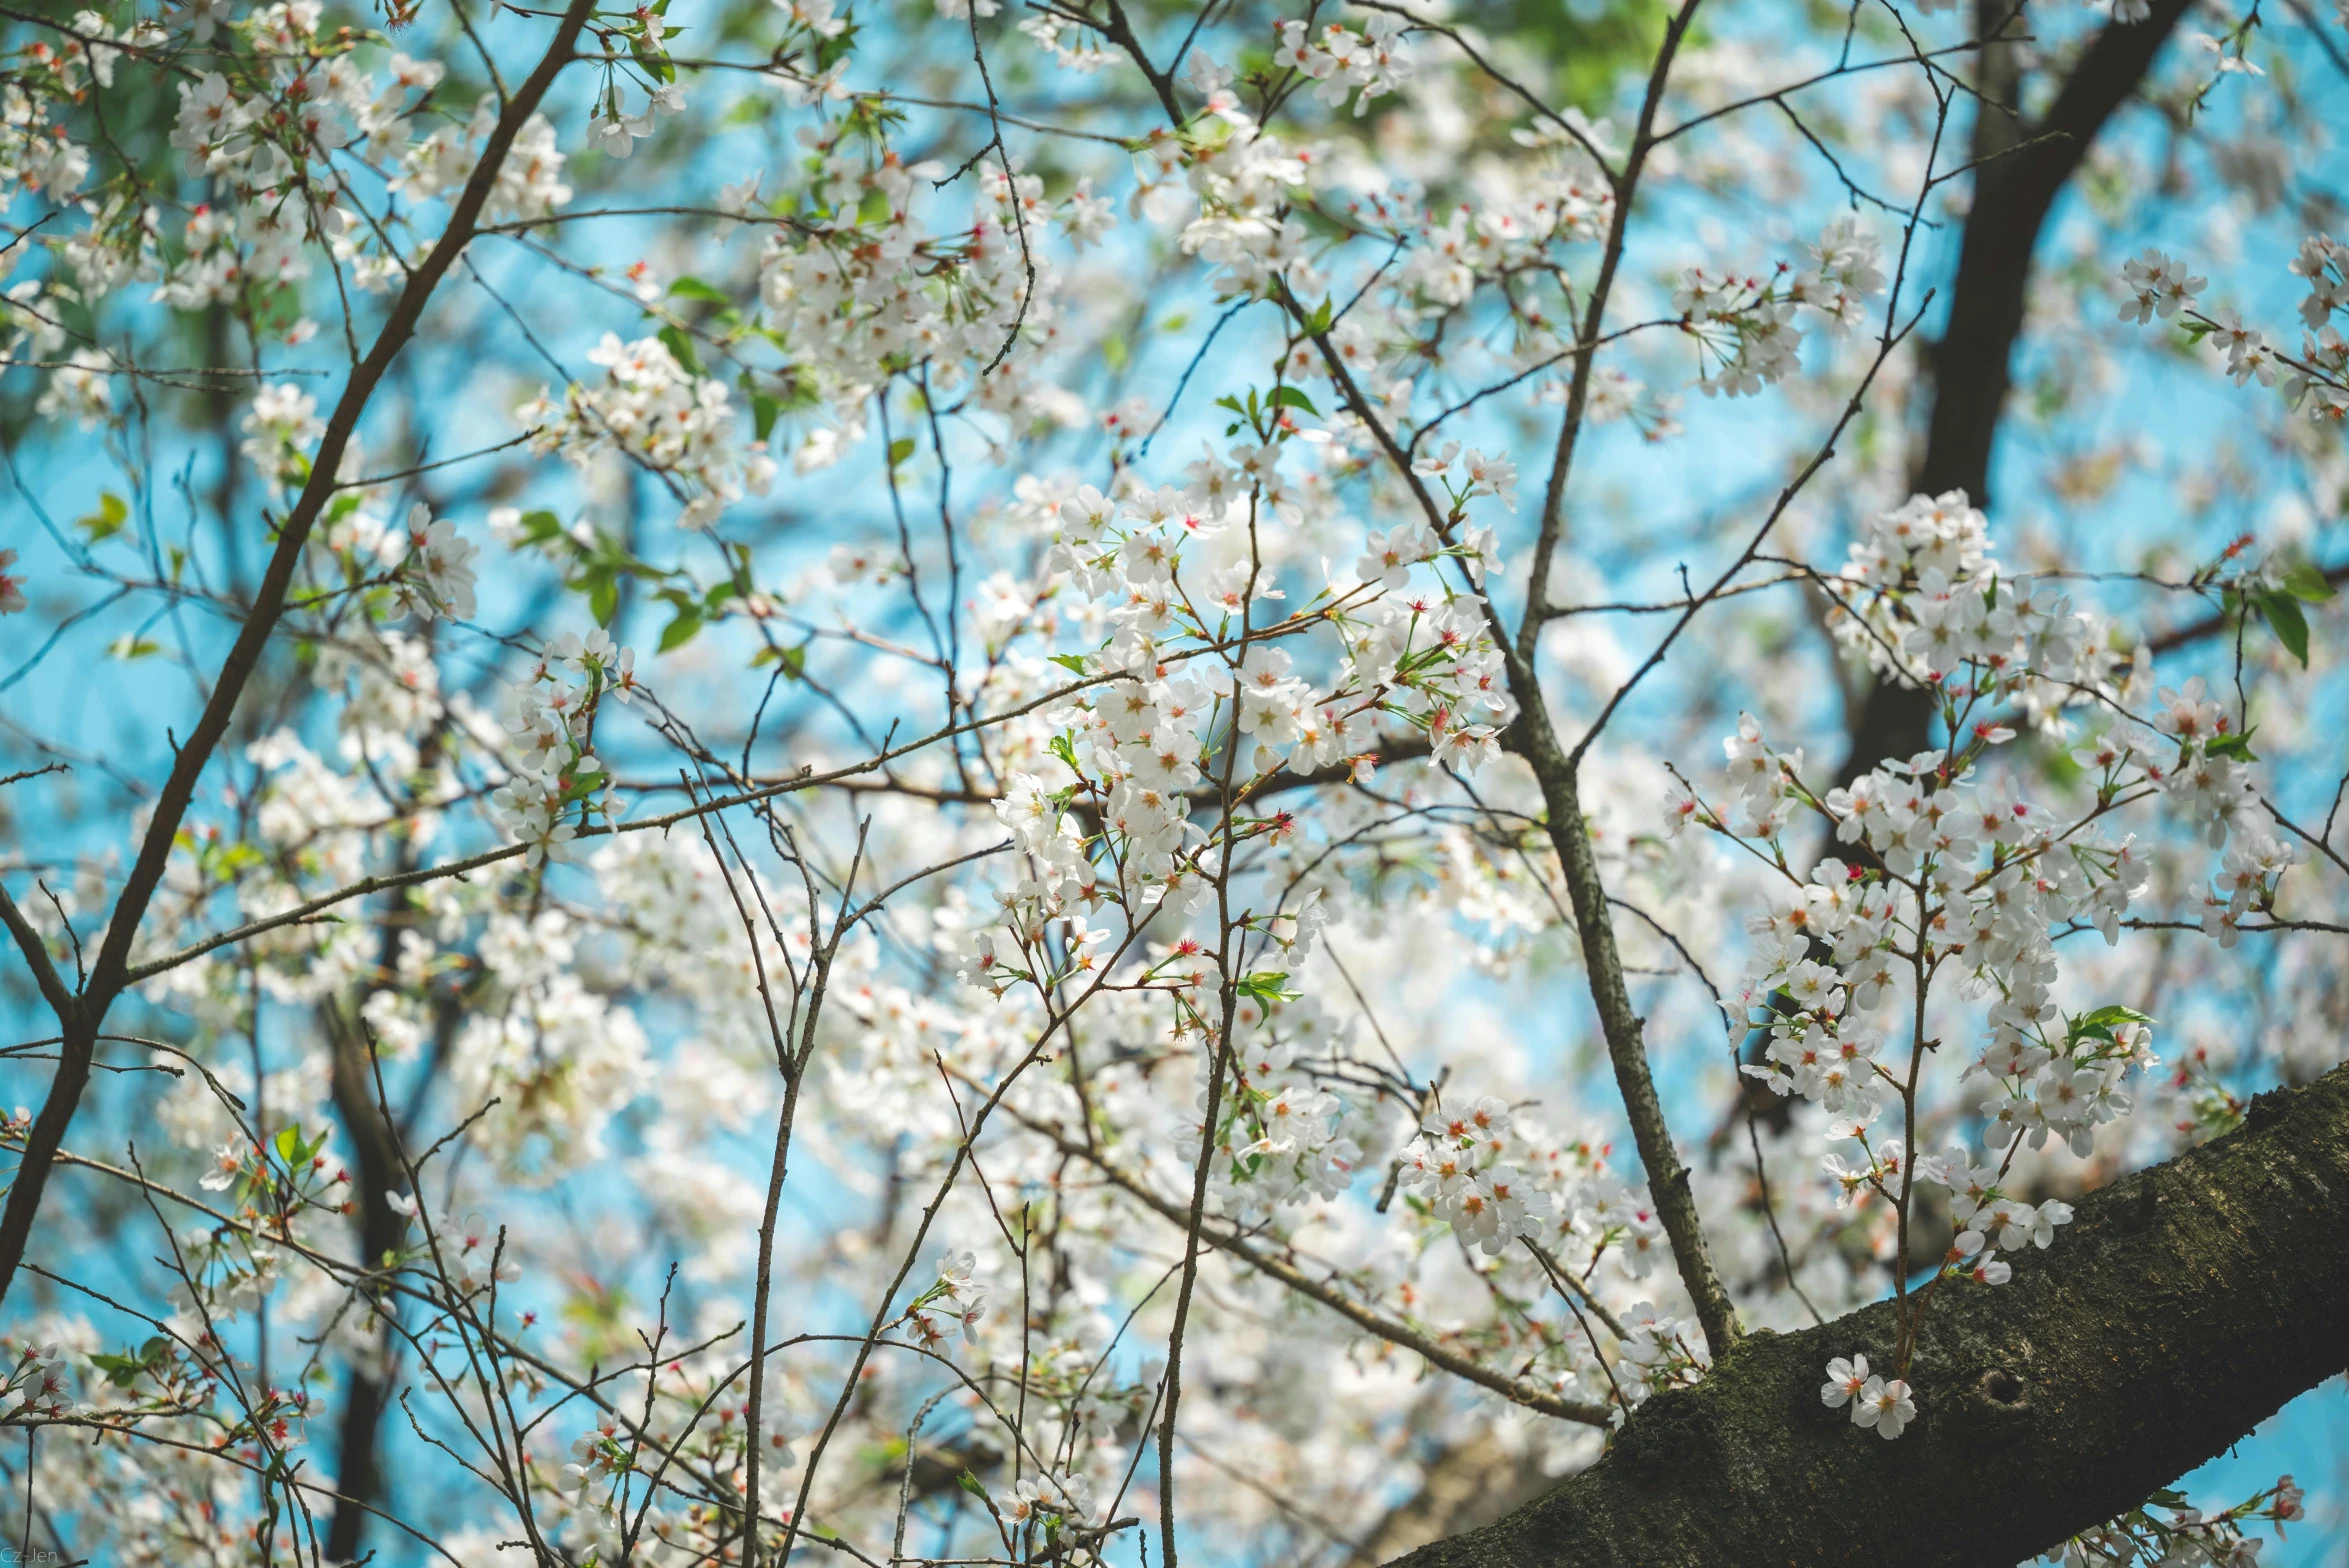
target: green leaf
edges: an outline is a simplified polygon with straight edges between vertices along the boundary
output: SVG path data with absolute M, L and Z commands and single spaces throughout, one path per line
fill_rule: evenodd
M 675 71 L 664 53 L 651 46 L 641 32 L 630 39 L 630 52 L 634 59 L 648 74 L 663 82 L 674 81 Z
M 2306 620 L 2296 600 L 2287 593 L 2267 592 L 2257 595 L 2257 602 L 2263 615 L 2281 643 L 2306 667 L 2308 663 L 2309 632 Z
M 1287 988 L 1288 974 L 1284 972 L 1260 971 L 1249 974 L 1235 982 L 1234 989 L 1238 994 L 1267 1002 L 1295 1000 L 1302 994 Z
M 1317 337 L 1329 331 L 1334 319 L 1333 299 L 1325 298 L 1305 320 L 1304 328 L 1308 335 Z
M 2336 591 L 2323 572 L 2312 563 L 2302 562 L 2291 569 L 2284 577 L 2282 587 L 2284 592 L 2301 601 L 2313 603 L 2327 602 L 2335 596 Z
M 860 29 L 852 20 L 839 34 L 818 41 L 816 47 L 816 67 L 819 74 L 830 69 L 832 65 L 849 54 L 855 42 Z
M 751 667 L 756 668 L 772 663 L 780 665 L 786 677 L 795 681 L 803 678 L 806 662 L 805 647 L 789 647 L 769 646 L 760 649 L 750 661 Z
M 751 397 L 756 440 L 767 441 L 783 407 L 780 400 L 770 395 L 754 392 Z
M 2122 1005 L 2114 1004 L 2098 1008 L 2071 1019 L 2067 1032 L 2068 1042 L 2076 1043 L 2089 1036 L 2108 1043 L 2116 1039 L 2116 1030 L 2123 1025 L 2150 1025 L 2155 1022 L 2151 1016 Z
M 683 645 L 697 635 L 703 624 L 703 618 L 697 608 L 680 608 L 664 630 L 659 641 L 658 652 L 665 653 Z
M 2204 743 L 2203 748 L 2207 756 L 2250 762 L 2259 760 L 2249 747 L 2253 730 L 2247 730 L 2239 734 L 2227 734 L 2214 737 Z
M 281 1158 L 289 1163 L 296 1161 L 300 1156 L 301 1141 L 298 1127 L 290 1125 L 281 1129 L 273 1141 L 273 1145 Z
M 519 521 L 526 542 L 535 545 L 563 536 L 564 531 L 557 514 L 549 510 L 535 510 L 523 514 Z
M 690 275 L 679 276 L 670 284 L 667 292 L 670 297 L 695 299 L 721 305 L 729 305 L 733 302 L 726 294 L 704 281 Z
M 958 1474 L 957 1481 L 961 1489 L 985 1501 L 988 1495 L 984 1487 L 970 1470 L 966 1469 Z
M 618 604 L 618 579 L 615 573 L 600 570 L 590 574 L 588 593 L 589 607 L 598 624 L 608 627 L 616 615 Z
M 691 338 L 681 329 L 673 324 L 660 329 L 657 336 L 679 364 L 691 375 L 698 377 L 706 374 Z
M 915 441 L 911 436 L 893 439 L 888 449 L 888 460 L 890 468 L 895 469 L 911 456 L 915 448 Z
M 98 511 L 78 520 L 78 524 L 92 543 L 101 541 L 120 531 L 124 526 L 129 515 L 127 504 L 123 498 L 110 491 L 102 492 Z
M 107 652 L 112 657 L 125 660 L 137 660 L 157 654 L 161 651 L 159 643 L 126 632 L 108 645 Z
M 1318 418 L 1318 410 L 1307 395 L 1298 388 L 1286 385 L 1274 388 L 1270 397 L 1270 406 L 1298 408 Z
M 1082 655 L 1063 654 L 1050 656 L 1049 661 L 1069 670 L 1073 673 L 1081 676 L 1086 673 L 1086 662 Z

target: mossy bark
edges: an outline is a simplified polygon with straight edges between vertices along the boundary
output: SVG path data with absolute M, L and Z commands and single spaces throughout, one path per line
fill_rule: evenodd
M 1656 1396 L 1633 1416 L 1601 1462 L 1492 1526 L 1435 1543 L 1398 1560 L 1396 1568 L 1548 1568 L 1552 1565 L 1878 1565 L 1889 1550 L 1921 1568 L 2012 1565 L 2128 1508 L 2243 1437 L 2260 1421 L 2349 1361 L 2349 1065 L 2302 1089 L 2260 1095 L 2240 1131 L 2090 1195 L 2051 1249 L 2020 1254 L 2008 1286 L 1943 1289 L 1926 1319 L 1910 1375 L 1920 1414 L 1899 1440 L 1886 1442 L 1819 1400 L 1828 1359 L 1863 1351 L 1879 1370 L 1891 1360 L 1895 1335 L 1890 1302 L 1796 1334 L 1753 1333 L 1698 1388 Z

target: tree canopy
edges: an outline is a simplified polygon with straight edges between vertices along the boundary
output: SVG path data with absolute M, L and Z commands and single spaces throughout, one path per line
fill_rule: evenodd
M 2254 1439 L 2232 1471 L 2188 1475 L 2340 1370 L 2349 1302 L 2349 757 L 2342 742 L 2349 265 L 2334 162 L 2349 43 L 2338 18 L 2209 0 L 1307 2 L 968 0 L 119 0 L 0 12 L 0 446 L 10 481 L 0 533 L 0 1148 L 0 1534 L 40 1562 L 513 1564 L 1840 1563 L 1901 1547 L 1941 1564 L 2311 1563 L 2349 1503 Z

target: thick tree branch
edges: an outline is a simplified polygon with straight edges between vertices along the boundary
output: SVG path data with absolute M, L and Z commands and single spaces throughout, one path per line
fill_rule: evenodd
M 1973 154 L 1979 165 L 1954 279 L 1948 327 L 1928 352 L 1935 386 L 1929 438 L 1918 473 L 1918 487 L 1930 493 L 1964 487 L 1979 505 L 1986 497 L 1992 444 L 2010 382 L 2010 355 L 2024 324 L 2033 253 L 2049 210 L 2114 112 L 2135 93 L 2187 7 L 2187 0 L 2158 0 L 2146 21 L 2106 25 L 2078 59 L 2043 119 L 2027 125 L 1985 103 L 1977 118 Z M 1984 74 L 1993 96 L 2011 97 L 2019 85 L 2010 44 L 1989 44 L 1984 49 Z M 1984 37 L 2012 0 L 1982 0 Z
M 1740 1338 L 1735 1306 L 1711 1259 L 1691 1191 L 1690 1176 L 1673 1142 L 1647 1062 L 1643 1021 L 1632 1008 L 1612 924 L 1612 911 L 1580 801 L 1578 769 L 1561 747 L 1544 709 L 1540 685 L 1529 680 L 1520 698 L 1521 710 L 1506 737 L 1507 748 L 1528 762 L 1544 797 L 1547 830 L 1560 861 L 1583 953 L 1588 984 L 1658 1218 L 1671 1242 L 1675 1261 L 1713 1355 L 1723 1356 Z
M 357 1171 L 357 1191 L 362 1233 L 359 1262 L 368 1269 L 384 1267 L 386 1256 L 396 1252 L 405 1234 L 406 1217 L 391 1208 L 390 1195 L 406 1185 L 394 1129 L 377 1104 L 375 1074 L 368 1043 L 356 1010 L 346 1019 L 331 1003 L 320 1010 L 320 1020 L 331 1046 L 331 1091 L 350 1138 Z M 336 1455 L 336 1485 L 341 1495 L 360 1506 L 337 1505 L 329 1525 L 326 1552 L 331 1560 L 348 1561 L 359 1557 L 363 1526 L 382 1490 L 383 1478 L 377 1460 L 380 1424 L 392 1394 L 387 1378 L 354 1363 L 345 1396 Z M 377 1293 L 378 1311 L 395 1310 L 387 1291 Z
M 2034 251 L 2046 216 L 2114 112 L 2134 94 L 2186 10 L 2186 0 L 2158 0 L 2148 20 L 2107 25 L 2079 57 L 2043 119 L 2029 125 L 2010 109 L 2023 85 L 2017 44 L 1986 42 L 1983 47 L 1971 154 L 1977 167 L 1944 334 L 1925 349 L 1923 367 L 1933 387 L 1927 438 L 1912 483 L 1929 495 L 1962 488 L 1979 506 L 1988 507 L 1991 457 L 2011 378 L 2011 357 L 2024 326 Z M 1844 784 L 1890 757 L 1905 757 L 1925 748 L 1933 709 L 1925 691 L 1876 680 L 1849 721 L 1851 745 L 1837 781 Z M 2014 15 L 2013 0 L 1976 0 L 1979 37 L 1992 39 Z
M 1754 1334 L 1698 1388 L 1658 1395 L 1633 1416 L 1602 1462 L 1499 1523 L 1400 1558 L 1410 1568 L 1544 1568 L 1548 1565 L 1876 1565 L 1888 1548 L 1881 1522 L 1898 1506 L 1900 1555 L 1924 1568 L 2016 1563 L 2122 1511 L 2242 1438 L 2288 1400 L 2342 1369 L 2349 1352 L 2349 1065 L 2304 1088 L 2259 1095 L 2241 1131 L 2089 1195 L 2052 1250 L 2019 1256 L 2012 1284 L 1948 1292 L 1923 1327 L 1911 1376 L 1921 1414 L 1904 1435 L 1888 1444 L 1819 1400 L 1827 1360 L 1856 1351 L 1889 1362 L 1896 1330 L 1890 1301 L 1795 1335 Z

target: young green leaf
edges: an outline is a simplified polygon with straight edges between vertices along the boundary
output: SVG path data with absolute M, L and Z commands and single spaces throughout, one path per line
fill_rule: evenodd
M 657 336 L 683 369 L 697 378 L 705 373 L 692 339 L 681 329 L 673 324 L 660 329 Z
M 2280 592 L 2267 592 L 2257 595 L 2257 602 L 2264 617 L 2280 641 L 2305 667 L 2308 663 L 2309 628 L 2297 600 L 2288 594 Z
M 2286 573 L 2282 583 L 2282 590 L 2299 600 L 2312 603 L 2327 602 L 2335 596 L 2336 590 L 2317 566 L 2309 562 L 2301 562 Z
M 110 491 L 102 492 L 97 511 L 78 520 L 78 525 L 92 543 L 98 542 L 120 531 L 128 519 L 128 507 L 123 498 Z
M 1287 986 L 1289 975 L 1285 972 L 1256 971 L 1235 982 L 1234 989 L 1238 994 L 1262 1001 L 1273 1002 L 1296 1000 L 1300 994 Z

